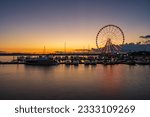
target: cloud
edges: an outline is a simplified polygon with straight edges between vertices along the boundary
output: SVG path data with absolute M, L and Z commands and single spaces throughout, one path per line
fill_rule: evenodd
M 145 35 L 147 36 L 140 36 L 140 38 L 149 39 L 150 39 L 150 35 Z
M 148 40 L 143 43 L 147 44 L 150 44 L 150 40 Z

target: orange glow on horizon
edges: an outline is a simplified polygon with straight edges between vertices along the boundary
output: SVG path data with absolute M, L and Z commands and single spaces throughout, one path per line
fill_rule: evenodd
M 46 48 L 44 50 L 44 46 L 43 48 L 13 48 L 1 49 L 1 52 L 12 53 L 25 53 L 40 54 L 44 54 L 42 53 L 46 54 L 50 53 L 63 52 L 75 52 L 77 50 L 81 50 L 84 48 L 68 48 L 66 49 L 62 48 L 58 49 L 52 48 L 54 49 L 50 48 L 52 49 Z
M 88 29 L 84 27 L 80 27 L 75 29 L 73 29 L 70 31 L 69 29 L 63 30 L 66 28 L 64 27 L 59 26 L 56 28 L 55 26 L 54 30 L 50 31 L 49 31 L 45 29 L 47 27 L 44 27 L 42 28 L 46 30 L 37 29 L 37 30 L 32 29 L 28 30 L 29 29 L 19 30 L 14 30 L 10 29 L 10 32 L 6 33 L 0 33 L 0 51 L 10 52 L 29 53 L 43 53 L 44 45 L 46 48 L 46 53 L 49 53 L 59 51 L 64 52 L 66 47 L 66 51 L 73 51 L 76 49 L 86 49 L 97 48 L 96 45 L 96 33 L 98 32 L 99 28 L 97 30 L 95 27 L 91 27 Z M 138 41 L 138 37 L 137 35 L 129 34 L 126 36 L 125 37 L 125 43 L 132 42 L 136 42 Z M 106 43 L 102 44 L 105 45 L 105 44 Z

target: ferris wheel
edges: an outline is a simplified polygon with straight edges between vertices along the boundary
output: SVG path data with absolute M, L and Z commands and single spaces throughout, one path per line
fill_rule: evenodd
M 101 53 L 116 53 L 120 52 L 122 44 L 123 46 L 125 39 L 125 37 L 123 31 L 118 26 L 110 24 L 111 25 L 107 25 L 101 28 L 97 34 L 96 39 L 96 45 L 98 49 L 99 49 Z

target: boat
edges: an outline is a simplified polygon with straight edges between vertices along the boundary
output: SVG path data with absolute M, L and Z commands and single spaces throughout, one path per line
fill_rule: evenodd
M 97 65 L 97 61 L 95 60 L 93 60 L 89 63 L 92 65 Z
M 73 60 L 73 65 L 78 66 L 79 65 L 79 61 L 77 60 Z
M 16 60 L 19 62 L 24 62 L 25 61 L 25 57 L 23 56 L 18 56 Z
M 90 60 L 85 60 L 84 63 L 84 65 L 90 65 Z
M 56 65 L 59 63 L 57 61 L 52 58 L 54 57 L 44 56 L 39 56 L 37 57 L 29 58 L 25 60 L 25 64 L 28 65 L 40 65 L 47 66 L 52 65 Z
M 131 65 L 135 65 L 136 64 L 134 60 L 130 60 L 126 62 L 126 64 Z
M 71 60 L 66 60 L 65 63 L 65 65 L 71 65 L 72 64 Z
M 136 62 L 135 60 L 136 64 L 141 65 L 149 65 L 150 63 L 150 61 L 142 60 L 137 60 Z
M 114 65 L 115 63 L 110 61 L 106 61 L 102 63 L 105 65 Z

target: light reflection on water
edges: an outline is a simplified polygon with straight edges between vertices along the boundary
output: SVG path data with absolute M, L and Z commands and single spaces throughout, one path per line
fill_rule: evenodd
M 150 66 L 143 66 L 135 65 L 137 66 L 121 65 L 102 65 L 90 66 L 92 65 L 87 66 L 83 65 L 75 66 L 67 66 L 62 64 L 55 66 L 38 66 L 16 65 L 0 65 L 0 99 L 150 99 L 150 72 Z

